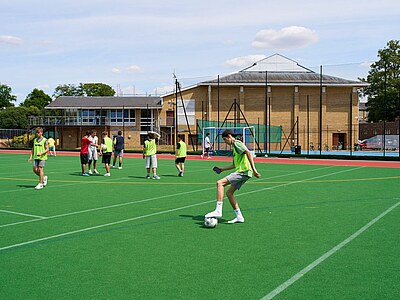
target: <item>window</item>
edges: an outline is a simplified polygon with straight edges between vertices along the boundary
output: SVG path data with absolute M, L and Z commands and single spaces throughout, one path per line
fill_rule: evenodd
M 114 110 L 110 110 L 110 123 L 114 125 L 123 125 L 121 124 L 128 125 L 134 125 L 136 121 L 135 118 L 135 110 L 133 109 L 112 109 Z
M 141 111 L 140 126 L 140 130 L 143 131 L 147 131 L 154 130 L 154 111 L 149 109 L 142 109 Z
M 189 100 L 183 100 L 183 104 L 184 104 L 189 125 L 195 125 L 195 100 L 191 99 Z M 182 106 L 182 102 L 178 100 L 178 109 L 177 113 L 178 117 L 178 125 L 186 125 L 187 123 L 186 124 L 185 112 Z

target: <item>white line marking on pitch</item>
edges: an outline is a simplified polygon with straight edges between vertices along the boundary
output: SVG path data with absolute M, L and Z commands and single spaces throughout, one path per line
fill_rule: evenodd
M 11 211 L 5 210 L 0 210 L 0 212 L 4 212 L 6 213 L 20 215 L 25 216 L 32 217 L 40 219 L 46 219 L 47 217 L 35 215 L 23 213 Z
M 349 243 L 356 238 L 370 227 L 390 212 L 400 205 L 400 202 L 398 202 L 392 206 L 378 216 L 360 229 L 349 237 L 337 245 L 317 259 L 306 267 L 300 271 L 288 280 L 276 288 L 268 294 L 261 299 L 266 300 L 272 299 L 298 280 L 303 276 L 320 264 L 343 247 Z
M 73 231 L 55 235 L 46 237 L 25 242 L 7 246 L 0 248 L 0 251 L 12 248 L 14 248 L 38 242 L 52 239 L 65 236 L 71 235 L 77 233 L 88 231 L 96 229 L 110 226 L 131 221 L 145 218 L 157 215 L 168 213 L 170 212 L 184 209 L 201 205 L 208 203 L 214 202 L 216 200 L 211 200 L 199 203 L 167 210 L 155 213 L 140 216 L 113 222 L 95 226 Z M 203 189 L 201 190 L 212 189 L 215 187 L 211 187 L 209 188 Z M 253 192 L 248 192 L 240 195 L 245 195 Z M 260 189 L 256 191 L 262 191 L 266 189 Z M 161 198 L 164 196 L 160 196 L 155 198 Z M 194 191 L 184 192 L 185 193 L 189 193 Z M 351 170 L 358 169 L 359 168 L 355 168 Z M 302 181 L 295 181 L 297 183 Z M 334 172 L 330 175 L 335 174 Z M 339 171 L 335 173 L 340 173 Z M 36 221 L 35 219 L 31 221 Z M 305 179 L 305 181 L 309 179 Z M 48 217 L 48 219 L 52 217 Z
M 89 212 L 112 208 L 128 205 L 131 205 L 144 202 L 165 198 L 169 197 L 178 196 L 190 193 L 194 193 L 212 189 L 216 188 L 213 185 L 212 187 L 195 190 L 190 191 L 181 193 L 173 194 L 166 195 L 143 200 L 133 201 L 112 205 L 89 209 L 78 211 L 46 217 L 43 217 L 43 219 L 50 219 L 62 217 L 72 215 Z M 301 173 L 305 173 L 328 168 L 333 168 L 334 166 L 327 167 L 309 170 L 296 172 L 295 173 L 279 175 L 267 178 L 270 179 L 284 177 L 301 174 Z M 38 221 L 42 219 L 36 219 L 32 220 L 29 220 L 12 223 L 1 225 L 0 224 L 0 228 Z M 267 189 L 273 189 L 271 188 L 265 188 L 255 191 L 261 191 Z M 257 181 L 261 181 L 263 179 L 256 179 Z M 275 187 L 279 187 L 283 185 L 279 185 Z M 59 187 L 59 185 L 53 187 Z M 251 193 L 250 191 L 246 193 Z M 294 182 L 298 183 L 299 181 Z M 291 184 L 289 183 L 284 185 Z M 330 173 L 333 174 L 335 173 Z M 79 184 L 81 183 L 76 183 Z
M 110 226 L 128 222 L 149 217 L 163 214 L 184 209 L 201 205 L 208 203 L 214 202 L 216 200 L 211 200 L 204 202 L 190 205 L 176 208 L 163 211 L 145 215 L 140 216 L 127 219 L 114 222 L 95 226 L 81 229 L 64 233 L 59 234 L 46 237 L 33 240 L 12 245 L 1 247 L 0 250 L 1 251 L 8 249 L 15 248 L 26 245 L 31 244 L 38 242 L 54 239 L 55 238 L 67 236 L 92 230 Z

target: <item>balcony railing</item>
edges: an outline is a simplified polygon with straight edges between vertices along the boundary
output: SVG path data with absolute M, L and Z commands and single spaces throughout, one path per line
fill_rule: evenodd
M 41 117 L 32 116 L 28 118 L 28 122 L 29 126 L 50 126 L 48 125 L 55 126 L 91 126 L 95 125 L 98 126 L 104 125 L 111 126 L 109 125 L 116 126 L 136 126 L 136 122 L 131 119 L 126 120 L 118 119 L 114 119 L 106 117 L 75 117 L 77 116 L 70 117 L 62 116 L 64 117 L 59 116 L 55 116 Z

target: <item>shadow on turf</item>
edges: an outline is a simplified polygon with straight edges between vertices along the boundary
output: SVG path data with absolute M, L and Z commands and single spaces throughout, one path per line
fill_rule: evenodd
M 17 185 L 17 187 L 24 188 L 29 188 L 30 189 L 35 187 L 37 185 Z
M 192 220 L 197 221 L 194 223 L 200 226 L 198 227 L 202 227 L 201 228 L 209 230 L 214 228 L 205 227 L 204 222 L 204 215 L 195 215 L 197 216 L 191 215 L 179 215 L 179 217 L 191 218 Z M 219 219 L 218 222 L 219 224 L 223 224 L 227 221 L 224 219 Z

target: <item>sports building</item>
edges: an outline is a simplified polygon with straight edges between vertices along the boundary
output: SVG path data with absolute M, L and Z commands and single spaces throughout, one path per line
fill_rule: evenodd
M 359 90 L 368 85 L 364 82 L 349 80 L 315 72 L 282 55 L 276 54 L 256 62 L 251 66 L 236 73 L 201 82 L 183 89 L 177 81 L 174 92 L 157 97 L 59 97 L 45 108 L 59 111 L 59 117 L 33 117 L 28 121 L 31 127 L 42 126 L 56 138 L 60 148 L 80 148 L 80 141 L 86 130 L 96 129 L 99 133 L 106 130 L 111 136 L 121 130 L 125 138 L 127 149 L 139 149 L 148 130 L 155 130 L 161 133 L 160 149 L 173 150 L 176 135 L 181 135 L 188 144 L 188 150 L 201 150 L 203 129 L 210 127 L 236 127 L 251 126 L 254 130 L 254 138 L 257 144 L 257 151 L 265 152 L 297 148 L 317 150 L 322 146 L 322 150 L 346 149 L 357 142 L 359 135 Z
M 212 121 L 219 127 L 228 125 L 236 127 L 241 126 L 246 123 L 254 126 L 261 151 L 289 149 L 295 146 L 317 150 L 322 145 L 323 149 L 345 149 L 357 142 L 359 129 L 358 124 L 359 90 L 367 86 L 367 83 L 316 73 L 292 60 L 278 54 L 276 54 L 257 62 L 239 72 L 208 81 L 201 82 L 190 87 L 180 89 L 177 83 L 175 92 L 163 96 L 164 104 L 161 114 L 161 118 L 167 118 L 173 115 L 173 111 L 177 105 L 177 134 L 185 134 L 185 140 L 190 142 L 189 134 L 202 134 L 202 124 Z M 280 141 L 269 138 L 270 128 L 281 128 L 281 137 Z

